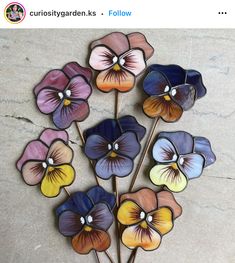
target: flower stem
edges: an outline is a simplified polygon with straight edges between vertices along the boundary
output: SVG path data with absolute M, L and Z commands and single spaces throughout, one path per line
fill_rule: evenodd
M 85 144 L 85 140 L 80 127 L 78 122 L 76 122 L 76 127 L 80 138 L 82 142 L 82 143 L 83 148 Z M 89 158 L 90 164 L 91 166 L 94 171 L 94 175 L 96 182 L 96 184 L 99 186 L 100 185 L 98 177 L 96 175 L 94 164 L 92 160 L 90 159 Z
M 115 90 L 115 112 L 114 110 L 115 114 L 115 119 L 118 119 L 118 115 L 119 105 L 119 94 L 118 90 Z
M 120 225 L 116 218 L 115 223 L 116 232 L 117 242 L 117 247 L 118 263 L 121 263 L 121 252 L 120 235 Z M 118 184 L 117 177 L 115 176 L 113 176 L 113 181 L 114 191 L 116 195 L 116 216 L 117 214 L 119 205 L 119 201 Z M 117 121 L 118 118 L 119 104 L 119 91 L 117 90 L 115 90 L 115 104 L 114 113 L 114 117 Z M 117 219 L 117 216 L 116 217 Z
M 148 139 L 147 137 L 146 143 L 143 150 L 141 155 L 140 158 L 139 162 L 136 168 L 134 175 L 133 175 L 131 183 L 129 188 L 129 192 L 131 192 L 133 188 L 136 181 L 138 175 L 142 166 L 144 160 L 151 144 L 152 139 L 155 132 L 157 126 L 159 122 L 160 118 L 155 118 L 154 122 L 150 131 L 149 134 Z
M 70 194 L 69 190 L 65 187 L 63 188 L 67 195 L 70 196 Z
M 134 263 L 136 258 L 138 248 L 136 248 L 135 251 L 133 258 L 132 263 Z
M 94 250 L 95 255 L 98 263 L 101 263 L 99 259 L 97 251 Z
M 118 263 L 121 263 L 121 252 L 120 235 L 120 225 L 118 221 L 117 220 L 117 214 L 119 205 L 119 201 L 118 184 L 117 177 L 115 176 L 113 176 L 113 182 L 114 190 L 116 197 L 116 215 L 115 226 L 116 230 L 117 244 L 117 251 L 118 259 Z
M 82 133 L 80 126 L 78 122 L 76 122 L 76 126 L 79 134 L 79 136 L 82 142 L 82 145 L 85 145 L 85 140 Z
M 114 262 L 111 256 L 108 252 L 107 250 L 103 252 L 105 253 L 105 254 L 111 263 L 115 263 Z
M 118 209 L 119 206 L 119 199 L 118 184 L 118 180 L 116 176 L 113 177 L 114 183 L 113 181 L 114 185 L 114 191 L 116 195 L 116 205 Z
M 134 262 L 136 258 L 138 248 L 135 248 L 132 252 L 127 262 L 128 263 L 134 263 Z

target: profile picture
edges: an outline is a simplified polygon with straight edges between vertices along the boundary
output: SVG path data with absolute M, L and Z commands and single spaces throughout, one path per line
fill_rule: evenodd
M 7 21 L 14 24 L 22 22 L 24 20 L 26 13 L 25 9 L 23 5 L 17 2 L 13 2 L 9 4 L 8 4 L 5 9 L 5 14 L 4 14 Z

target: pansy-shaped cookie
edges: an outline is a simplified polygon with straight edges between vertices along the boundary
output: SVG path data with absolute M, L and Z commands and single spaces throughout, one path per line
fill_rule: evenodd
M 99 89 L 104 92 L 108 92 L 115 89 L 121 92 L 126 92 L 133 88 L 135 84 L 135 79 L 146 67 L 146 62 L 153 54 L 154 50 L 152 46 L 148 43 L 144 35 L 137 32 L 126 35 L 120 32 L 113 32 L 96 41 L 92 42 L 91 47 L 92 51 L 89 59 L 89 63 L 91 67 L 95 70 L 100 71 L 96 79 L 96 84 Z
M 145 100 L 143 105 L 143 109 L 146 115 L 153 118 L 159 117 L 168 122 L 174 122 L 178 120 L 181 116 L 183 112 L 188 110 L 193 106 L 195 101 L 199 98 L 203 97 L 206 93 L 206 89 L 203 83 L 201 74 L 197 71 L 193 70 L 185 70 L 177 65 L 160 65 L 156 64 L 149 67 L 149 72 L 145 78 L 143 84 L 144 90 L 150 97 Z
M 51 129 L 45 129 L 41 134 L 39 138 L 28 143 L 23 152 L 20 158 L 17 162 L 17 168 L 21 173 L 25 182 L 29 185 L 36 185 L 41 183 L 41 192 L 47 197 L 53 197 L 57 196 L 60 192 L 61 187 L 70 185 L 74 181 L 75 175 L 75 171 L 71 164 L 73 157 L 73 153 L 72 149 L 68 145 L 68 135 L 66 131 L 59 131 Z
M 176 201 L 171 193 L 167 191 L 163 191 L 156 193 L 152 190 L 148 188 L 142 188 L 136 192 L 123 194 L 120 198 L 121 204 L 118 210 L 117 217 L 118 221 L 123 225 L 126 226 L 122 234 L 121 239 L 124 245 L 131 249 L 134 249 L 140 247 L 147 251 L 157 249 L 161 242 L 162 236 L 166 234 L 172 230 L 174 220 L 182 214 L 182 208 Z
M 103 121 L 96 126 L 87 130 L 85 133 L 86 142 L 85 145 L 85 153 L 87 156 L 89 158 L 97 161 L 95 167 L 96 174 L 103 179 L 109 179 L 112 175 L 120 177 L 126 176 L 130 174 L 133 168 L 133 159 L 136 157 L 140 150 L 140 141 L 145 134 L 145 128 L 138 123 L 134 117 L 130 116 L 125 116 L 118 119 L 107 119 Z
M 201 175 L 204 168 L 205 167 L 215 162 L 216 158 L 211 148 L 210 142 L 206 138 L 202 137 L 194 137 L 188 133 L 181 131 L 176 132 L 161 132 L 158 136 L 157 140 L 154 145 L 152 150 L 153 158 L 157 161 L 157 165 L 152 168 L 150 172 L 150 178 L 153 183 L 158 186 L 163 185 L 167 186 L 168 189 L 175 192 L 180 192 L 186 187 L 188 180 L 199 177 Z
M 87 101 L 92 91 L 90 84 L 91 79 L 92 75 L 91 69 L 82 67 L 74 61 L 65 65 L 61 70 L 59 69 L 52 70 L 47 73 L 39 84 L 34 88 L 34 92 L 36 97 L 36 102 L 39 109 L 42 113 L 52 115 L 53 122 L 57 128 L 61 129 L 65 129 L 69 127 L 73 121 L 81 122 L 88 117 L 89 113 L 89 106 Z
M 77 192 L 71 195 L 67 201 L 57 208 L 56 212 L 59 219 L 59 231 L 65 236 L 72 237 L 72 246 L 75 251 L 81 254 L 86 254 L 93 250 L 100 252 L 108 249 L 111 243 L 110 237 L 107 231 L 113 222 L 113 215 L 112 210 L 115 205 L 115 197 L 113 194 L 106 192 L 101 186 L 96 186 L 85 192 Z

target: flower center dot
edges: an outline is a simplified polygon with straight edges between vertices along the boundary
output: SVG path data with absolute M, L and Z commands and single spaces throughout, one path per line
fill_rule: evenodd
M 110 144 L 108 144 L 108 150 L 111 150 L 112 149 L 112 145 Z
M 176 89 L 173 89 L 171 92 L 172 96 L 175 96 L 177 92 Z
M 42 165 L 44 169 L 48 167 L 47 166 L 46 162 L 43 162 Z
M 174 170 L 178 170 L 177 164 L 176 163 L 172 163 L 174 164 L 171 164 L 171 166 Z
M 48 158 L 48 162 L 51 166 L 52 165 L 54 164 L 54 160 L 52 158 Z
M 174 160 L 178 159 L 177 158 L 177 155 L 175 153 L 172 158 Z
M 91 227 L 86 225 L 84 228 L 85 231 L 87 232 L 91 232 L 92 230 L 92 228 Z
M 71 104 L 71 101 L 67 99 L 65 99 L 64 102 L 64 106 L 67 106 Z
M 50 173 L 54 171 L 54 167 L 49 166 L 48 169 L 49 174 Z
M 114 158 L 118 156 L 117 155 L 113 150 L 110 155 L 110 157 Z
M 140 214 L 140 219 L 144 219 L 145 218 L 145 214 L 142 210 Z
M 93 219 L 91 215 L 90 214 L 87 218 L 87 222 L 90 223 L 94 220 Z
M 62 92 L 59 92 L 58 95 L 60 99 L 63 99 L 64 96 Z
M 121 58 L 119 62 L 122 67 L 125 63 L 125 59 L 123 58 Z
M 113 67 L 114 72 L 115 71 L 119 71 L 121 69 L 119 65 L 117 64 L 116 63 Z
M 118 59 L 115 55 L 115 57 L 113 57 L 112 61 L 114 62 L 112 63 L 116 63 L 118 60 Z
M 170 101 L 171 100 L 170 96 L 166 95 L 165 94 L 164 98 L 166 101 Z
M 81 224 L 85 224 L 85 220 L 82 216 L 80 219 Z
M 146 221 L 142 221 L 144 222 L 140 223 L 140 226 L 145 229 L 149 228 L 148 227 L 148 225 Z
M 150 214 L 147 219 L 149 221 L 147 222 L 152 222 L 153 220 L 153 218 Z
M 164 90 L 164 92 L 169 92 L 170 89 L 168 85 L 167 85 Z
M 65 92 L 67 97 L 70 97 L 71 95 L 71 90 L 66 90 L 66 92 Z

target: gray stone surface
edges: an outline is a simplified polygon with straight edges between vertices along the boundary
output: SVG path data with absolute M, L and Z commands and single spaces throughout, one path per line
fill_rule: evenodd
M 160 249 L 147 253 L 139 250 L 136 262 L 181 263 L 230 263 L 235 262 L 235 193 L 234 154 L 235 106 L 234 102 L 235 68 L 235 30 L 141 30 L 155 49 L 155 54 L 147 63 L 178 64 L 187 68 L 194 68 L 202 72 L 205 84 L 208 89 L 207 96 L 196 103 L 193 109 L 185 113 L 179 122 L 174 124 L 160 123 L 158 131 L 183 129 L 195 135 L 201 135 L 209 138 L 217 157 L 216 164 L 206 169 L 200 179 L 191 181 L 185 191 L 174 196 L 183 207 L 183 214 L 175 223 L 174 230 L 164 237 Z M 83 256 L 77 255 L 72 249 L 68 240 L 58 233 L 53 209 L 66 197 L 64 191 L 58 198 L 48 199 L 41 195 L 38 187 L 30 187 L 25 184 L 15 167 L 15 163 L 27 142 L 37 137 L 44 127 L 54 127 L 48 117 L 42 114 L 36 109 L 32 89 L 45 73 L 52 68 L 59 68 L 69 61 L 77 61 L 84 66 L 87 62 L 89 42 L 111 31 L 109 30 L 32 30 L 0 30 L 0 134 L 1 154 L 0 185 L 0 263 L 52 263 L 95 262 L 94 254 Z M 77 177 L 69 191 L 83 190 L 95 183 L 87 160 L 81 150 L 81 142 L 74 126 L 68 130 L 71 140 L 76 143 L 70 145 L 75 151 L 74 167 L 76 167 Z M 113 116 L 114 100 L 113 93 L 104 95 L 95 89 L 90 100 L 91 110 L 90 116 L 81 126 L 83 130 L 103 119 Z M 149 129 L 151 122 L 141 111 L 141 106 L 144 96 L 140 85 L 128 93 L 121 95 L 120 115 L 133 114 Z M 153 187 L 147 178 L 146 169 L 152 165 L 148 156 L 145 161 L 137 182 L 136 187 L 145 186 Z M 121 193 L 126 191 L 130 177 L 119 181 Z M 115 241 L 109 250 L 116 262 L 116 249 Z M 122 245 L 122 255 L 125 260 L 130 252 Z M 111 182 L 103 182 L 104 187 L 111 189 Z M 108 262 L 101 254 L 101 262 Z M 126 33 L 134 30 L 121 30 Z M 109 233 L 114 235 L 113 227 Z

